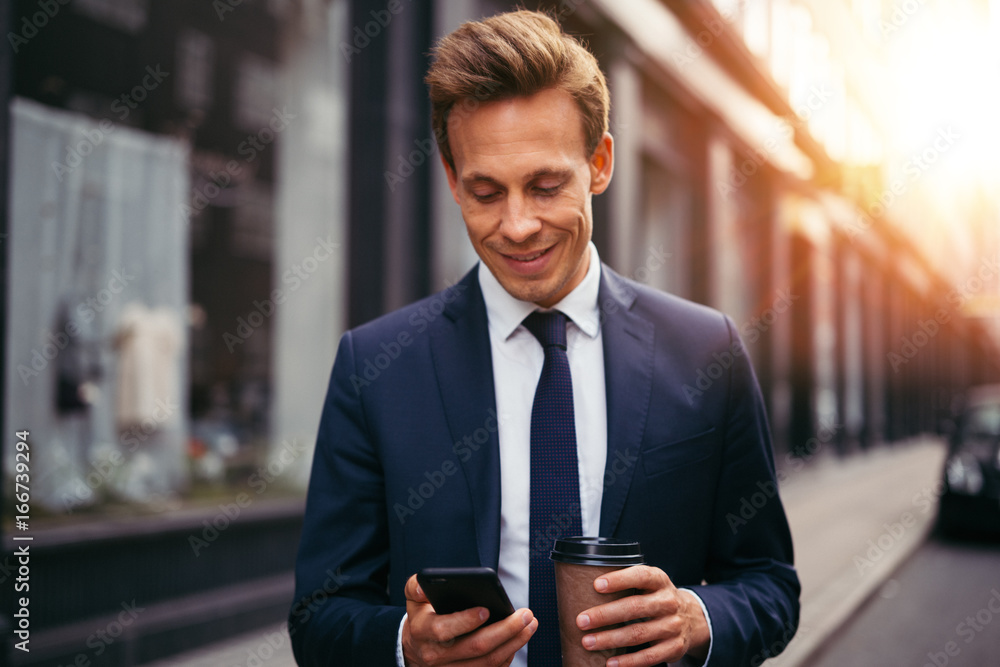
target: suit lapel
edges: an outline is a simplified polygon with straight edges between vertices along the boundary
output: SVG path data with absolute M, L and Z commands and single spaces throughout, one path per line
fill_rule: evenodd
M 471 455 L 460 461 L 470 491 L 476 524 L 476 539 L 481 565 L 496 569 L 498 565 L 500 532 L 500 464 L 492 362 L 486 311 L 477 276 L 477 269 L 473 268 L 453 289 L 458 293 L 431 331 L 431 348 L 434 367 L 449 429 L 453 443 L 472 443 Z M 481 445 L 476 440 L 485 430 L 489 439 Z
M 606 389 L 608 435 L 608 447 L 600 523 L 600 534 L 605 537 L 614 535 L 632 480 L 647 419 L 652 381 L 654 356 L 654 327 L 652 323 L 631 311 L 636 295 L 623 279 L 603 264 L 599 300 L 603 321 L 602 330 Z

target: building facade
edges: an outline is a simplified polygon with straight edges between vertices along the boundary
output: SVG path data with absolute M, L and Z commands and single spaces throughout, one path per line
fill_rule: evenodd
M 268 617 L 291 592 L 283 576 L 292 566 L 288 549 L 217 580 L 203 578 L 206 562 L 257 548 L 296 521 L 336 341 L 345 330 L 458 281 L 477 260 L 440 168 L 423 78 L 434 41 L 467 20 L 512 8 L 514 3 L 486 0 L 52 0 L 16 0 L 7 36 L 11 51 L 7 202 L 4 424 L 32 429 L 37 455 L 34 503 L 53 530 L 47 553 L 55 564 L 75 550 L 107 546 L 67 526 L 99 522 L 112 510 L 138 507 L 138 523 L 157 517 L 164 551 L 178 544 L 195 590 L 143 589 L 139 572 L 130 580 L 162 609 L 177 609 L 217 585 L 222 634 Z M 963 388 L 1000 379 L 1000 334 L 997 311 L 998 202 L 975 198 L 960 208 L 964 223 L 944 227 L 919 194 L 956 139 L 945 125 L 914 155 L 887 139 L 898 120 L 884 105 L 896 40 L 909 26 L 896 5 L 878 0 L 560 0 L 522 3 L 550 11 L 591 46 L 611 84 L 617 174 L 609 190 L 595 200 L 595 243 L 605 263 L 638 281 L 720 309 L 736 321 L 762 385 L 779 461 L 857 451 L 935 431 Z M 101 597 L 76 575 L 72 610 L 38 621 L 62 647 L 45 659 L 68 660 L 84 650 L 72 622 L 112 613 L 118 592 Z M 136 634 L 134 656 L 166 654 L 184 647 L 182 621 L 165 612 L 159 630 Z M 203 528 L 235 501 L 254 530 L 232 531 L 202 552 Z M 240 618 L 240 585 L 258 590 L 258 615 Z M 115 534 L 105 526 L 101 539 L 135 547 L 136 526 Z M 685 391 L 724 373 L 728 361 L 722 357 Z M 5 475 L 11 471 L 11 442 L 4 441 Z

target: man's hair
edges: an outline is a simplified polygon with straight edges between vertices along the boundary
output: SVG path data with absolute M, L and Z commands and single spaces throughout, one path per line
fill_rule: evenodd
M 471 111 L 480 103 L 530 95 L 552 87 L 564 90 L 572 96 L 581 111 L 587 156 L 591 155 L 607 130 L 610 100 L 607 84 L 595 57 L 575 38 L 563 32 L 559 24 L 547 15 L 539 12 L 521 10 L 495 15 L 480 22 L 467 22 L 439 41 L 433 52 L 435 58 L 426 77 L 432 105 L 432 121 L 435 137 L 444 159 L 454 170 L 454 161 L 448 139 L 448 122 L 457 104 Z

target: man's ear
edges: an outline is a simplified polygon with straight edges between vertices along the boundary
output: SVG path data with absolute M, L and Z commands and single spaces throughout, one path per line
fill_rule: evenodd
M 590 159 L 591 182 L 590 193 L 595 194 L 602 194 L 610 184 L 613 173 L 614 153 L 613 136 L 606 131 Z
M 443 155 L 439 151 L 439 155 L 447 177 L 448 183 L 454 199 L 456 203 L 460 205 L 458 194 L 458 185 L 457 176 L 454 170 Z

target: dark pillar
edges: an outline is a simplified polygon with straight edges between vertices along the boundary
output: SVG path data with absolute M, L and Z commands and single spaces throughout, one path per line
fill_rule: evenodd
M 806 453 L 804 447 L 815 431 L 814 424 L 815 362 L 813 307 L 815 292 L 813 283 L 812 258 L 813 248 L 809 241 L 800 236 L 794 236 L 791 242 L 791 261 L 793 292 L 801 297 L 792 309 L 791 414 L 789 435 L 791 451 L 800 454 Z
M 780 282 L 779 269 L 775 257 L 777 241 L 775 237 L 779 234 L 775 203 L 777 199 L 777 190 L 772 179 L 766 176 L 763 180 L 760 194 L 755 200 L 754 234 L 760 239 L 757 263 L 753 270 L 758 283 L 754 296 L 758 306 L 755 311 L 768 308 L 775 298 L 778 291 L 784 287 Z M 775 334 L 773 326 L 767 328 L 762 334 L 760 343 L 754 349 L 753 360 L 769 417 L 773 418 L 775 411 L 774 399 L 775 371 L 774 349 L 775 345 Z
M 692 198 L 691 203 L 690 251 L 693 259 L 690 263 L 689 298 L 698 303 L 709 304 L 711 299 L 711 269 L 713 258 L 710 242 L 712 179 L 709 149 L 711 130 L 708 120 L 703 118 L 692 124 L 690 140 Z
M 427 67 L 426 55 L 430 47 L 431 3 L 405 4 L 398 14 L 389 13 L 383 0 L 351 0 L 350 43 L 358 49 L 350 51 L 349 138 L 349 220 L 350 248 L 348 325 L 353 326 L 369 320 L 392 308 L 427 293 L 429 286 L 429 199 L 430 169 L 436 167 L 437 151 L 426 143 L 432 136 L 429 124 L 429 106 L 423 80 Z
M 403 10 L 393 18 L 390 37 L 389 70 L 386 74 L 387 95 L 386 158 L 386 173 L 379 180 L 383 197 L 387 199 L 385 213 L 384 305 L 386 310 L 395 309 L 426 295 L 430 290 L 431 257 L 431 175 L 433 170 L 442 169 L 431 126 L 427 88 L 423 81 L 430 63 L 428 54 L 431 44 L 431 3 L 403 4 Z
M 832 247 L 833 256 L 832 260 L 833 272 L 834 323 L 836 334 L 834 355 L 835 375 L 835 388 L 840 425 L 836 430 L 835 442 L 838 453 L 842 456 L 847 453 L 852 434 L 847 423 L 848 403 L 850 399 L 849 374 L 849 355 L 850 315 L 851 301 L 855 296 L 852 289 L 853 285 L 847 273 L 847 250 L 842 239 L 834 239 Z

